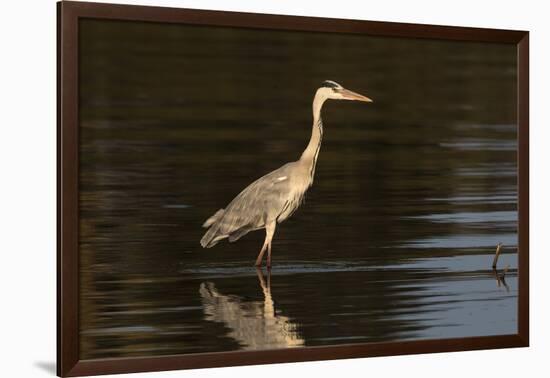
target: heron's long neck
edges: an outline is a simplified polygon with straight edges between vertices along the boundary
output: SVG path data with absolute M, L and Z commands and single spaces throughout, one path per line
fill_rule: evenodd
M 321 116 L 321 109 L 324 102 L 326 99 L 318 95 L 316 95 L 313 102 L 313 122 L 312 131 L 311 135 L 310 140 L 306 148 L 302 154 L 300 160 L 306 164 L 310 167 L 310 174 L 313 179 L 316 163 L 319 152 L 321 145 L 323 133 L 323 126 Z

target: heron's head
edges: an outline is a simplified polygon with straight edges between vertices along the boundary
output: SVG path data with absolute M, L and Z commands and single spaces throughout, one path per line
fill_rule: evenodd
M 328 99 L 343 100 L 350 100 L 368 102 L 373 102 L 370 98 L 344 88 L 344 87 L 334 81 L 326 80 L 322 84 L 317 91 L 317 96 L 321 96 L 324 100 Z

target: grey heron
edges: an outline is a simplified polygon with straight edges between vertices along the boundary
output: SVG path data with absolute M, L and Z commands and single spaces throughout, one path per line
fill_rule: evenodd
M 209 228 L 200 242 L 202 247 L 209 248 L 215 245 L 221 240 L 228 238 L 229 242 L 234 242 L 246 234 L 254 230 L 265 229 L 266 234 L 265 240 L 256 260 L 255 266 L 260 266 L 264 255 L 267 250 L 267 268 L 271 267 L 271 245 L 277 224 L 290 217 L 301 204 L 306 192 L 313 183 L 316 164 L 323 136 L 323 123 L 321 117 L 321 109 L 326 100 L 330 99 L 339 100 L 353 100 L 367 102 L 373 101 L 369 98 L 346 89 L 336 82 L 327 80 L 317 89 L 313 102 L 313 123 L 310 141 L 298 160 L 288 163 L 253 182 L 235 197 L 224 209 L 220 209 L 203 224 L 203 228 Z

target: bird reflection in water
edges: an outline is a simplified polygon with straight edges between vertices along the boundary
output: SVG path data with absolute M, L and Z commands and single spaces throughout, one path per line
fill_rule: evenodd
M 212 282 L 202 282 L 199 289 L 206 320 L 222 323 L 231 330 L 228 335 L 239 343 L 243 349 L 272 349 L 286 347 L 299 347 L 305 344 L 304 340 L 297 331 L 297 325 L 291 321 L 287 316 L 280 315 L 280 311 L 276 311 L 270 288 L 271 278 L 270 270 L 267 274 L 267 283 L 260 268 L 256 269 L 258 278 L 264 297 L 264 301 L 244 301 L 244 299 L 234 295 L 225 295 L 220 293 Z

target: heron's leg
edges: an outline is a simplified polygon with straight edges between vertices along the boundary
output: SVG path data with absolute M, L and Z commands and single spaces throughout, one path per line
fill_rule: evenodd
M 270 241 L 267 248 L 268 255 L 267 256 L 267 261 L 266 266 L 269 271 L 271 268 L 271 241 Z
M 268 254 L 267 259 L 267 263 L 266 265 L 269 270 L 271 267 L 271 246 L 272 240 L 275 230 L 276 225 L 276 221 L 273 221 L 273 222 L 267 225 L 266 228 L 266 233 L 267 235 L 266 240 L 268 240 L 267 250 Z
M 259 267 L 260 266 L 261 266 L 263 256 L 267 248 L 267 244 L 265 241 L 259 253 L 255 263 L 255 266 Z
M 261 250 L 260 251 L 255 264 L 257 266 L 261 266 L 262 260 L 264 254 L 268 249 L 268 263 L 267 265 L 269 268 L 270 264 L 270 248 L 271 240 L 274 234 L 276 221 L 267 224 L 265 228 L 266 230 L 266 237 L 263 245 Z

